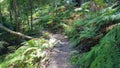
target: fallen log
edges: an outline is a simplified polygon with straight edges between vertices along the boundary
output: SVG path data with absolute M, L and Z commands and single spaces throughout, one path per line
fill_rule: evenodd
M 14 32 L 16 31 L 10 30 L 10 29 L 6 27 L 1 24 L 0 25 L 0 29 L 5 30 L 5 31 L 17 36 L 30 40 L 31 39 L 33 39 L 33 37 L 25 35 L 19 32 Z
M 96 33 L 100 32 L 101 34 L 98 35 L 90 38 L 85 38 L 80 41 L 76 46 L 77 51 L 78 50 L 82 50 L 79 52 L 83 53 L 81 52 L 87 52 L 92 49 L 90 48 L 92 47 L 99 43 L 99 41 L 102 37 L 106 35 L 106 33 L 113 29 L 115 27 L 119 25 L 120 25 L 120 23 L 108 23 L 110 24 L 105 24 L 102 26 L 101 27 Z

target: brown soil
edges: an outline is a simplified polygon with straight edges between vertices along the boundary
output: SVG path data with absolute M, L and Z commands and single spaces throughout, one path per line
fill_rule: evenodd
M 60 34 L 53 34 L 52 37 L 56 39 L 57 43 L 55 47 L 53 49 L 49 50 L 48 55 L 48 57 L 49 61 L 48 59 L 49 62 L 47 66 L 48 67 L 43 67 L 46 68 L 72 68 L 72 67 L 69 63 L 70 54 L 71 48 L 68 40 L 67 37 L 64 36 Z

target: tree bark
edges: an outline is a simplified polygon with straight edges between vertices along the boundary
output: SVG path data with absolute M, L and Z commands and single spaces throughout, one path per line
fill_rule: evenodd
M 33 4 L 32 2 L 34 1 L 30 0 L 29 0 L 30 12 L 31 21 L 30 25 L 31 27 L 31 31 L 33 28 L 33 16 L 32 16 Z
M 16 25 L 16 31 L 19 31 L 19 26 L 18 17 L 18 13 L 17 4 L 17 0 L 13 0 L 14 12 L 15 16 L 14 19 L 15 17 L 15 22 L 14 22 Z
M 13 22 L 12 19 L 13 21 L 12 14 L 12 10 L 10 8 L 9 13 L 10 20 L 11 24 Z
M 2 22 L 2 15 L 1 4 L 0 5 L 0 22 Z
M 33 37 L 22 34 L 23 33 L 13 31 L 7 28 L 1 24 L 0 25 L 0 29 L 5 30 L 5 31 L 17 36 L 20 37 L 30 40 L 31 39 L 33 39 Z

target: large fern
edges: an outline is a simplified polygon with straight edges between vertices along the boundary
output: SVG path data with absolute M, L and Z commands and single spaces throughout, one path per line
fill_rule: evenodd
M 74 41 L 74 45 L 78 45 L 78 46 L 83 47 L 88 46 L 92 44 L 95 46 L 91 48 L 89 52 L 84 53 L 80 55 L 81 54 L 76 55 L 71 58 L 71 63 L 77 66 L 79 67 L 77 68 L 119 68 L 120 66 L 120 60 L 119 55 L 120 57 L 120 51 L 119 47 L 120 43 L 120 24 L 119 26 L 120 20 L 120 15 L 119 11 L 120 12 L 119 8 L 111 9 L 110 7 L 108 8 L 103 10 L 97 13 L 92 15 L 90 13 L 91 17 L 83 18 L 87 20 L 85 21 L 80 22 L 82 21 L 76 22 L 78 23 L 74 22 L 75 23 L 80 25 L 74 25 L 74 30 L 72 32 L 75 34 L 71 34 L 73 35 L 72 40 L 73 43 Z M 98 35 L 100 34 L 103 34 L 98 41 L 98 43 L 94 45 L 94 41 L 92 40 L 86 40 L 87 39 L 93 38 Z M 80 43 L 80 41 L 84 40 L 85 38 L 85 43 L 83 42 Z M 75 28 L 79 28 L 77 27 L 83 27 L 79 30 Z M 104 34 L 102 30 L 105 30 L 105 32 Z M 110 28 L 107 32 L 107 30 L 110 26 Z M 83 45 L 80 46 L 80 44 L 84 44 Z M 80 23 L 84 23 L 85 24 L 82 24 Z M 76 34 L 74 32 L 76 31 Z M 79 45 L 77 44 L 79 43 Z M 114 27 L 111 27 L 112 26 Z
M 80 67 L 85 68 L 90 68 L 88 67 L 93 68 L 118 68 L 120 67 L 119 63 L 120 65 L 120 60 L 119 55 L 120 57 L 120 51 L 119 53 L 120 49 L 119 47 L 120 43 L 120 32 L 119 34 L 120 29 L 120 25 L 117 26 L 110 31 L 109 31 L 107 35 L 100 40 L 99 44 L 94 47 L 93 47 L 91 51 L 86 53 L 82 53 L 84 54 L 80 56 L 82 57 L 78 56 L 79 57 L 77 61 L 78 62 L 74 61 L 77 63 L 77 65 L 80 65 Z
M 34 41 L 34 39 L 27 42 L 25 42 L 27 43 L 23 45 L 25 46 L 22 46 L 15 51 L 15 53 L 12 53 L 5 57 L 4 61 L 0 64 L 0 67 L 3 68 L 17 68 L 15 67 L 20 68 L 39 68 L 42 61 L 43 63 L 44 60 L 48 60 L 44 57 L 46 57 L 46 52 L 44 50 L 47 48 L 49 48 L 53 45 L 49 43 L 48 40 L 46 40 L 42 38 L 40 39 L 35 39 Z

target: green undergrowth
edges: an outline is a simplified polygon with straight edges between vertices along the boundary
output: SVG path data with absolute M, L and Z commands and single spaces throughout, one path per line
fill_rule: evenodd
M 67 20 L 71 15 L 72 12 L 73 14 L 73 10 L 72 9 L 74 8 L 73 5 L 67 5 L 70 7 L 67 7 L 63 4 L 59 4 L 56 6 L 52 6 L 48 8 L 45 9 L 48 9 L 46 13 L 41 13 L 44 12 L 45 8 L 44 8 L 40 14 L 41 14 L 39 19 L 34 20 L 34 25 L 42 28 L 46 30 L 48 30 L 53 31 L 53 29 L 56 33 L 59 29 L 63 29 L 63 25 L 61 24 L 66 23 L 62 20 Z
M 51 43 L 49 43 L 49 41 L 43 38 L 39 38 L 41 39 L 35 39 L 25 42 L 24 45 L 19 48 L 13 53 L 10 54 L 3 58 L 5 59 L 1 62 L 3 63 L 0 63 L 0 67 L 3 68 L 40 68 L 40 64 L 46 61 L 47 61 L 46 55 L 47 53 L 46 54 L 45 49 L 53 47 L 53 44 Z
M 0 68 L 40 68 L 42 62 L 43 64 L 46 60 L 47 61 L 46 55 L 47 53 L 45 51 L 46 49 L 51 48 L 55 45 L 55 43 L 51 43 L 50 41 L 43 38 L 38 38 L 40 39 L 33 39 L 29 41 L 24 41 L 26 40 L 21 41 L 24 42 L 19 45 L 21 46 L 18 45 L 14 47 L 15 46 L 10 46 L 6 47 L 11 51 L 14 53 L 11 53 L 11 52 L 6 55 L 0 56 Z M 70 7 L 66 7 L 61 4 L 59 5 L 56 6 L 58 7 L 50 6 L 46 7 L 46 6 L 40 9 L 33 14 L 33 18 L 37 18 L 34 20 L 33 21 L 33 26 L 34 24 L 33 30 L 30 30 L 30 27 L 28 25 L 24 25 L 24 31 L 23 33 L 27 35 L 29 35 L 33 37 L 42 37 L 42 33 L 41 35 L 42 30 L 48 30 L 57 32 L 59 30 L 63 30 L 63 25 L 61 24 L 65 22 L 62 20 L 65 20 L 70 17 L 70 14 L 74 11 L 70 11 L 71 8 L 73 8 L 72 4 Z M 44 34 L 43 37 L 47 37 L 48 34 Z M 18 49 L 15 47 L 19 46 L 19 48 Z M 16 40 L 16 36 L 15 38 L 14 40 Z M 8 40 L 12 41 L 10 39 L 10 38 Z M 1 37 L 3 34 L 1 36 L 1 32 L 0 35 Z M 1 47 L 3 46 L 2 44 Z M 11 38 L 13 39 L 13 37 Z M 22 46 L 20 45 L 22 44 Z
M 119 49 L 120 41 L 120 24 L 119 26 L 120 20 L 120 12 L 119 8 L 112 9 L 111 7 L 104 9 L 98 12 L 93 14 L 89 14 L 85 17 L 81 18 L 83 19 L 75 20 L 73 23 L 73 25 L 70 30 L 69 29 L 66 33 L 69 37 L 71 41 L 73 46 L 76 47 L 81 47 L 87 48 L 88 45 L 90 49 L 91 50 L 87 50 L 87 52 L 81 53 L 79 53 L 79 51 L 81 52 L 81 50 L 78 49 L 77 55 L 75 52 L 72 56 L 70 60 L 70 62 L 74 65 L 78 67 L 76 68 L 120 68 L 120 57 L 119 59 L 120 53 L 120 47 Z M 101 37 L 96 39 L 97 36 L 99 36 Z M 94 43 L 96 44 L 93 44 Z
M 91 38 L 96 36 L 100 34 L 101 34 L 103 33 L 99 30 L 103 27 L 105 26 L 103 25 L 112 24 L 119 23 L 120 19 L 119 21 L 120 17 L 120 15 L 117 13 L 119 13 L 118 9 L 114 9 L 109 8 L 105 9 L 99 12 L 93 14 L 92 12 L 92 14 L 90 13 L 85 16 L 87 17 L 82 17 L 84 18 L 80 19 L 73 21 L 73 23 L 71 27 L 67 26 L 70 28 L 66 30 L 66 33 L 71 40 L 73 46 L 75 46 L 82 40 L 86 38 Z
M 120 57 L 119 59 L 120 53 L 120 47 L 119 49 L 120 42 L 119 44 L 120 40 L 120 32 L 119 34 L 120 29 L 120 25 L 117 26 L 107 33 L 99 42 L 99 44 L 98 44 L 91 49 L 91 51 L 84 53 L 81 55 L 79 55 L 79 54 L 72 57 L 71 59 L 71 63 L 77 66 L 79 66 L 79 68 L 90 68 L 88 67 L 93 68 L 119 68 L 120 66 Z

